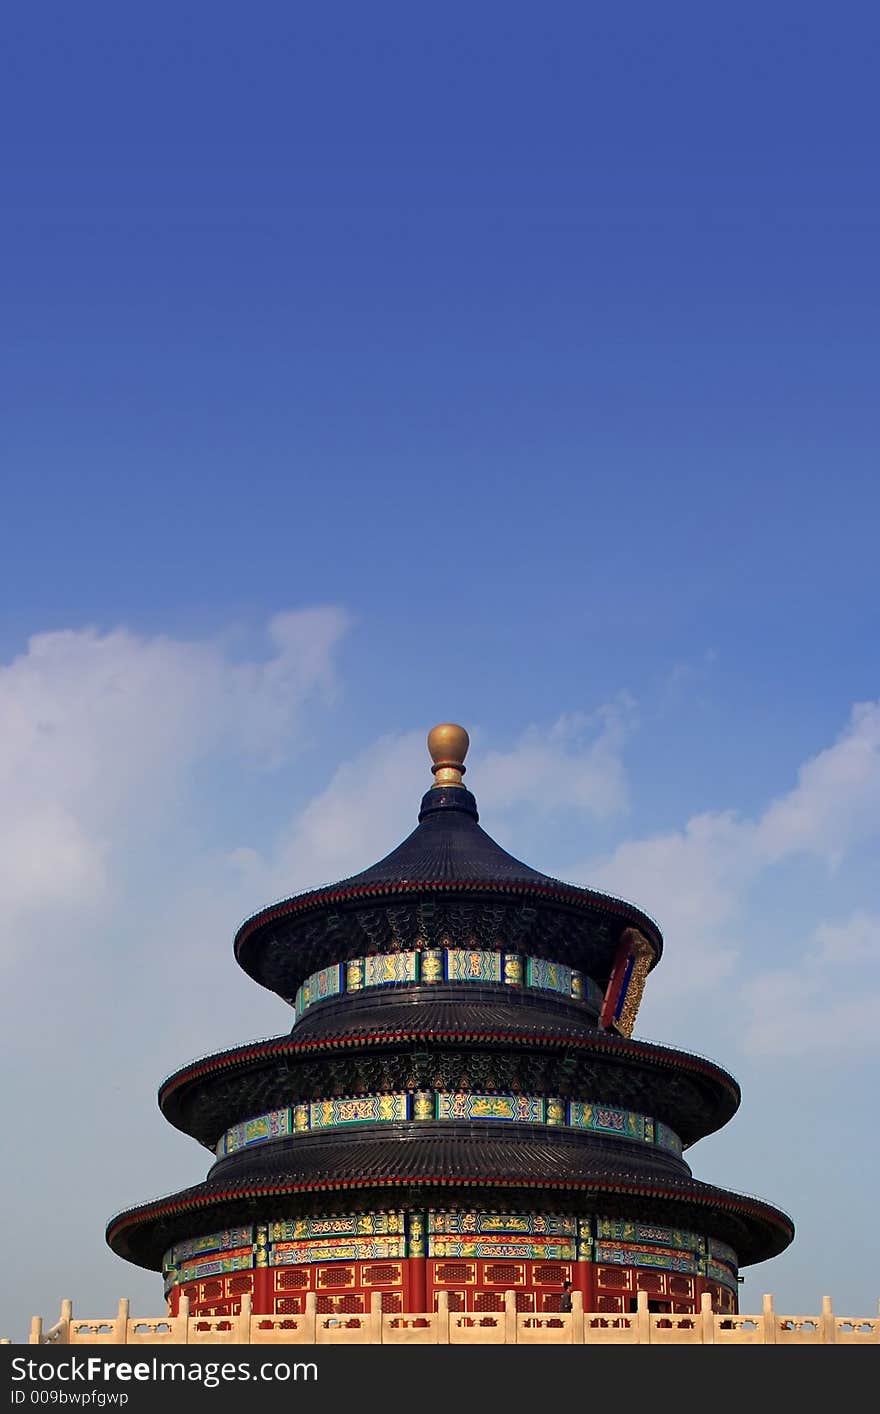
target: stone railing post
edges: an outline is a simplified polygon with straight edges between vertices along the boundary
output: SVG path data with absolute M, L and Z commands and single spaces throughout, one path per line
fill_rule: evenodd
M 715 1343 L 715 1320 L 712 1305 L 711 1292 L 704 1291 L 701 1295 L 700 1302 L 700 1324 L 701 1340 L 703 1344 Z
M 450 1328 L 449 1295 L 447 1291 L 441 1291 L 437 1296 L 436 1320 L 437 1324 L 437 1343 L 450 1344 Z
M 504 1308 L 505 1344 L 516 1344 L 518 1333 L 517 1326 L 516 1296 L 514 1291 L 510 1290 L 504 1293 Z
M 305 1299 L 305 1328 L 308 1339 L 308 1343 L 314 1344 L 316 1340 L 317 1294 L 314 1292 L 307 1292 Z
M 242 1344 L 251 1344 L 251 1339 L 250 1331 L 252 1308 L 252 1295 L 249 1291 L 241 1295 L 240 1310 L 237 1320 L 237 1343 Z
M 178 1344 L 189 1344 L 189 1338 L 190 1300 L 188 1296 L 181 1295 L 179 1301 L 178 1316 L 171 1320 L 174 1342 Z
M 121 1344 L 127 1343 L 129 1312 L 130 1304 L 128 1298 L 121 1298 L 118 1303 L 117 1315 L 114 1324 L 114 1343 Z
M 651 1344 L 651 1323 L 648 1302 L 648 1295 L 646 1291 L 638 1291 L 637 1296 L 637 1304 L 636 1321 L 639 1344 Z
M 822 1343 L 836 1343 L 836 1330 L 832 1306 L 832 1298 L 826 1294 L 822 1299 L 822 1311 L 820 1320 Z
M 763 1332 L 764 1344 L 777 1344 L 777 1336 L 776 1315 L 774 1310 L 772 1294 L 764 1294 L 762 1304 Z
M 31 1318 L 29 1338 L 29 1344 L 34 1345 L 38 1345 L 42 1343 L 43 1320 L 41 1316 L 35 1316 Z
M 61 1303 L 61 1310 L 60 1319 L 58 1325 L 58 1343 L 63 1344 L 70 1344 L 70 1324 L 72 1319 L 73 1307 L 72 1299 L 64 1299 Z
M 583 1295 L 580 1290 L 572 1290 L 572 1307 L 570 1316 L 571 1328 L 571 1344 L 585 1344 L 584 1326 Z
M 370 1296 L 370 1342 L 376 1344 L 382 1343 L 383 1338 L 382 1321 L 382 1293 L 378 1291 L 373 1291 Z

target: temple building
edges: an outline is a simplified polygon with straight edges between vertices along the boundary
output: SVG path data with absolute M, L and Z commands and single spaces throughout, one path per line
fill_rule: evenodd
M 763 1201 L 701 1182 L 689 1166 L 690 1147 L 731 1120 L 741 1100 L 738 1084 L 721 1066 L 687 1052 L 632 1037 L 645 982 L 663 954 L 662 934 L 651 918 L 628 902 L 547 876 L 509 855 L 479 826 L 476 799 L 462 781 L 468 738 L 463 728 L 446 723 L 428 734 L 434 774 L 412 833 L 385 858 L 350 879 L 270 905 L 241 925 L 234 940 L 235 957 L 247 975 L 291 1004 L 295 1021 L 289 1034 L 212 1054 L 175 1072 L 161 1087 L 158 1101 L 168 1121 L 209 1149 L 213 1160 L 205 1182 L 114 1216 L 107 1227 L 107 1242 L 120 1257 L 163 1274 L 170 1313 L 186 1294 L 192 1314 L 233 1315 L 248 1292 L 254 1313 L 298 1315 L 315 1292 L 318 1313 L 363 1313 L 378 1290 L 385 1312 L 432 1311 L 445 1291 L 452 1311 L 498 1311 L 512 1289 L 519 1311 L 557 1311 L 565 1281 L 581 1292 L 585 1311 L 628 1313 L 644 1291 L 653 1311 L 694 1312 L 707 1291 L 717 1313 L 736 1313 L 739 1270 L 782 1253 L 794 1237 L 790 1217 Z

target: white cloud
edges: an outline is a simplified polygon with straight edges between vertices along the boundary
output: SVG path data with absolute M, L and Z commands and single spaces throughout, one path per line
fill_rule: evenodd
M 821 1037 L 821 1057 L 837 1054 L 855 1054 L 880 1048 L 880 917 L 859 909 L 840 922 L 820 922 L 809 937 L 798 967 L 762 973 L 743 988 L 745 1028 L 743 1042 L 746 1051 L 757 1056 L 796 1056 L 814 1052 Z
M 709 813 L 691 818 L 683 830 L 622 844 L 608 857 L 585 866 L 580 875 L 582 882 L 636 903 L 659 921 L 665 936 L 675 942 L 650 985 L 653 1000 L 660 1000 L 666 991 L 672 994 L 710 986 L 728 973 L 735 959 L 734 925 L 742 888 L 750 873 L 750 832 L 733 814 Z
M 565 808 L 574 808 L 602 821 L 624 810 L 628 802 L 627 782 L 621 752 L 635 720 L 635 703 L 626 693 L 589 715 L 577 713 L 561 715 L 549 729 L 531 725 L 508 752 L 490 751 L 480 760 L 479 794 L 481 804 L 505 812 L 527 800 L 530 810 L 546 814 Z
M 880 823 L 880 701 L 854 705 L 848 726 L 837 742 L 805 763 L 799 770 L 796 787 L 768 807 L 757 826 L 756 848 L 761 859 L 771 862 L 802 852 L 822 857 L 833 867 L 851 842 Z
M 78 907 L 105 895 L 106 885 L 106 844 L 89 836 L 75 816 L 56 801 L 35 802 L 17 818 L 4 818 L 0 824 L 0 906 L 8 923 L 15 923 L 20 915 L 36 904 L 42 907 Z
M 858 910 L 842 924 L 822 923 L 817 927 L 813 936 L 813 943 L 819 960 L 833 964 L 866 961 L 880 962 L 880 915 L 869 913 L 863 910 Z
M 794 788 L 774 800 L 754 820 L 723 811 L 693 817 L 682 830 L 621 844 L 610 856 L 587 864 L 580 873 L 583 881 L 638 902 L 646 899 L 670 943 L 662 967 L 652 979 L 646 999 L 661 1014 L 675 1012 L 681 1000 L 730 973 L 744 944 L 749 889 L 783 861 L 800 857 L 820 858 L 830 870 L 839 864 L 849 848 L 880 829 L 880 702 L 855 705 L 848 725 L 836 742 L 801 765 Z M 813 952 L 863 954 L 873 945 L 869 940 L 872 920 L 859 914 L 842 933 L 833 928 L 806 941 L 804 963 L 813 969 L 807 977 L 785 974 L 790 1000 L 786 1046 L 805 1045 L 821 1014 Z M 753 1049 L 767 1046 L 779 974 L 762 974 L 746 994 L 754 1015 L 744 1043 Z M 868 1040 L 878 1000 L 872 994 L 840 1004 L 837 1029 Z
M 274 651 L 265 661 L 221 665 L 226 706 L 221 718 L 227 730 L 238 736 L 251 752 L 272 766 L 288 758 L 295 743 L 302 704 L 314 694 L 326 701 L 332 700 L 336 692 L 335 649 L 349 626 L 349 616 L 338 607 L 324 606 L 276 614 L 267 624 L 267 636 Z
M 698 659 L 676 662 L 661 681 L 657 695 L 657 700 L 660 706 L 669 709 L 673 708 L 685 697 L 700 704 L 704 687 L 713 670 L 718 658 L 717 650 L 708 647 Z
M 340 610 L 325 608 L 277 616 L 269 625 L 270 652 L 263 661 L 234 661 L 219 643 L 139 637 L 122 628 L 102 634 L 94 628 L 45 633 L 31 639 L 26 652 L 0 669 L 0 913 L 8 920 L 53 906 L 96 908 L 105 900 L 115 872 L 113 864 L 140 833 L 155 829 L 157 813 L 178 808 L 193 764 L 220 746 L 255 751 L 274 761 L 296 749 L 296 730 L 303 704 L 314 694 L 326 694 L 332 684 L 332 655 L 347 622 Z
M 279 839 L 272 858 L 261 865 L 262 885 L 270 897 L 279 897 L 338 880 L 368 867 L 397 845 L 415 826 L 419 781 L 427 789 L 431 783 L 425 736 L 421 731 L 383 737 L 336 770 L 327 787 L 309 802 Z
M 853 995 L 840 996 L 831 987 L 829 978 L 816 970 L 803 975 L 794 970 L 761 975 L 743 989 L 746 1008 L 743 1048 L 748 1054 L 758 1057 L 794 1057 L 815 1055 L 818 1046 L 820 1061 L 827 1064 L 835 1057 L 877 1051 L 880 1044 L 880 986 L 877 979 L 872 988 Z

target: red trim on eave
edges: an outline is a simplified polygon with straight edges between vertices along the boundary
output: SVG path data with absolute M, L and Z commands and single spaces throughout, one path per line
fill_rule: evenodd
M 571 886 L 549 887 L 537 883 L 463 879 L 459 880 L 409 880 L 390 883 L 369 884 L 350 889 L 331 889 L 313 892 L 283 901 L 259 912 L 240 926 L 234 940 L 234 954 L 238 959 L 240 947 L 253 932 L 272 921 L 330 903 L 360 898 L 428 891 L 444 892 L 455 891 L 490 892 L 536 896 L 583 907 L 591 907 L 616 915 L 640 921 L 651 932 L 653 944 L 662 946 L 662 936 L 656 923 L 635 906 L 599 893 Z
M 374 1032 L 354 1037 L 345 1035 L 300 1041 L 284 1038 L 236 1051 L 223 1053 L 216 1059 L 209 1057 L 171 1076 L 159 1090 L 159 1106 L 181 1086 L 207 1074 L 241 1066 L 253 1059 L 270 1058 L 274 1055 L 294 1055 L 311 1051 L 417 1041 L 467 1041 L 548 1046 L 604 1051 L 630 1059 L 650 1058 L 669 1067 L 694 1071 L 720 1081 L 738 1099 L 741 1095 L 740 1086 L 727 1072 L 707 1061 L 676 1051 L 667 1052 L 642 1041 L 631 1045 L 602 1037 L 563 1038 L 550 1035 L 487 1031 L 412 1031 Z
M 344 1181 L 325 1180 L 298 1184 L 270 1185 L 251 1185 L 237 1189 L 229 1189 L 187 1200 L 134 1209 L 114 1220 L 105 1233 L 108 1244 L 122 1231 L 164 1216 L 218 1205 L 234 1199 L 313 1192 L 403 1186 L 419 1187 L 428 1186 L 530 1188 L 595 1191 L 664 1198 L 715 1207 L 768 1220 L 784 1231 L 794 1233 L 793 1223 L 777 1210 L 749 1200 L 741 1202 L 645 1184 L 611 1184 L 595 1181 L 540 1179 L 510 1179 L 441 1175 L 425 1175 L 420 1177 L 370 1178 L 354 1178 Z

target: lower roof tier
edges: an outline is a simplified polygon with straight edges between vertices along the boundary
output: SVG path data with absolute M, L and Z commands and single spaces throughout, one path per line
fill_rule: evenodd
M 165 1251 L 178 1242 L 238 1224 L 348 1211 L 352 1208 L 464 1206 L 494 1211 L 538 1205 L 543 1212 L 604 1213 L 698 1231 L 732 1246 L 744 1266 L 775 1256 L 789 1245 L 794 1231 L 790 1217 L 763 1201 L 697 1181 L 681 1161 L 645 1161 L 634 1147 L 591 1144 L 566 1134 L 498 1136 L 490 1126 L 471 1125 L 456 1132 L 395 1139 L 363 1136 L 354 1145 L 350 1138 L 322 1136 L 320 1143 L 301 1142 L 286 1149 L 283 1168 L 277 1167 L 279 1157 L 249 1154 L 219 1163 L 206 1182 L 116 1215 L 107 1226 L 107 1240 L 114 1253 L 139 1265 L 159 1271 Z
M 419 1009 L 419 1026 L 407 1028 L 389 1003 L 369 1030 L 300 1038 L 299 1032 L 241 1046 L 194 1061 L 167 1079 L 159 1091 L 159 1104 L 168 1121 L 212 1150 L 232 1126 L 293 1103 L 381 1092 L 436 1090 L 537 1094 L 586 1099 L 650 1115 L 672 1128 L 686 1147 L 723 1126 L 737 1110 L 741 1096 L 737 1082 L 719 1066 L 701 1057 L 652 1043 L 629 1040 L 601 1031 L 571 1033 L 548 1013 L 536 1030 L 526 1033 L 493 1026 L 485 1010 L 473 1017 L 459 1007 L 454 1028 L 448 1016 L 428 1017 Z

